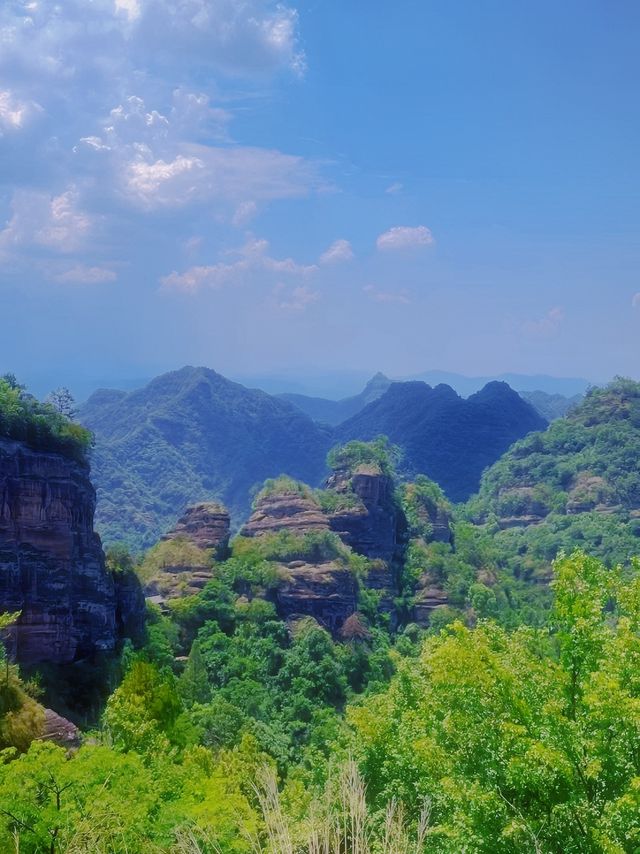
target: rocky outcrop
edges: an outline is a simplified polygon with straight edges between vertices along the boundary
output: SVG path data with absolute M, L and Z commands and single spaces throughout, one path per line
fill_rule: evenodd
M 393 601 L 396 591 L 394 560 L 398 546 L 398 512 L 393 500 L 392 481 L 373 466 L 361 466 L 354 472 L 341 471 L 334 473 L 327 483 L 327 492 L 334 496 L 326 502 L 318 499 L 310 492 L 287 490 L 267 492 L 259 499 L 252 515 L 240 533 L 245 537 L 258 537 L 286 530 L 296 534 L 324 533 L 333 532 L 356 553 L 369 559 L 369 569 L 362 582 L 369 588 L 380 592 L 380 608 L 393 615 Z M 288 620 L 303 616 L 312 617 L 337 635 L 358 606 L 358 582 L 347 562 L 335 560 L 315 563 L 301 560 L 279 565 L 281 581 L 274 596 L 281 617 Z
M 281 582 L 276 591 L 276 603 L 279 613 L 288 620 L 294 620 L 304 616 L 312 617 L 334 634 L 338 633 L 349 616 L 354 613 L 357 607 L 357 582 L 350 569 L 336 562 L 328 562 L 312 564 L 301 561 L 293 561 L 285 565 L 280 565 Z
M 131 578 L 121 587 L 107 570 L 100 540 L 93 530 L 95 492 L 89 478 L 88 468 L 59 454 L 34 451 L 21 442 L 0 439 L 0 611 L 21 611 L 16 625 L 10 631 L 9 650 L 20 663 L 50 662 L 64 664 L 101 652 L 113 652 L 122 631 L 141 619 L 140 598 L 134 591 L 135 582 Z
M 327 516 L 313 498 L 296 492 L 280 492 L 266 495 L 259 500 L 250 518 L 241 531 L 242 536 L 252 537 L 287 530 L 297 534 L 314 533 L 330 530 L 330 524 Z
M 446 592 L 438 585 L 434 583 L 430 577 L 427 575 L 419 581 L 416 592 L 413 610 L 413 619 L 419 625 L 426 627 L 429 625 L 432 612 L 436 609 L 448 604 L 448 598 Z
M 52 742 L 59 746 L 71 751 L 78 749 L 81 745 L 82 739 L 81 733 L 77 726 L 67 719 L 61 716 L 51 709 L 47 708 L 44 711 L 44 723 L 41 738 L 43 740 Z
M 342 494 L 352 494 L 357 500 L 329 515 L 330 526 L 355 552 L 369 558 L 375 558 L 388 562 L 392 560 L 397 546 L 397 530 L 398 524 L 397 511 L 392 499 L 393 485 L 391 479 L 382 474 L 376 467 L 362 465 L 352 475 L 345 471 L 337 471 L 327 480 L 327 489 Z
M 230 532 L 230 518 L 228 510 L 221 504 L 214 502 L 201 502 L 188 507 L 173 528 L 161 538 L 167 540 L 182 538 L 187 540 L 197 547 L 206 550 L 213 550 L 218 557 L 223 557 L 228 545 Z
M 113 575 L 116 598 L 116 632 L 119 638 L 130 638 L 135 645 L 143 643 L 145 634 L 145 611 L 146 607 L 144 593 L 139 580 L 134 571 L 117 572 Z

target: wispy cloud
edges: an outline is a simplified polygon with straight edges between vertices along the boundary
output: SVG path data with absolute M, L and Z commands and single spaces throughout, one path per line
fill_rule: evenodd
M 373 285 L 368 285 L 363 288 L 363 290 L 369 298 L 377 302 L 386 303 L 393 303 L 408 304 L 411 302 L 409 294 L 405 289 L 398 291 L 387 291 L 381 290 Z
M 73 267 L 54 275 L 53 279 L 57 282 L 65 284 L 96 285 L 116 281 L 117 275 L 113 270 L 103 267 L 78 264 Z
M 401 250 L 427 247 L 433 245 L 434 239 L 431 232 L 427 227 L 421 225 L 416 227 L 406 226 L 396 226 L 379 235 L 376 242 L 377 248 L 382 251 L 393 250 Z
M 386 187 L 385 193 L 392 195 L 396 195 L 402 192 L 404 188 L 403 184 L 399 182 L 395 182 Z
M 278 304 L 279 308 L 285 311 L 296 312 L 301 312 L 306 310 L 308 306 L 318 301 L 320 297 L 320 293 L 306 285 L 301 285 L 291 288 L 287 288 L 280 282 L 273 291 L 278 299 Z
M 640 309 L 640 292 L 638 292 L 633 295 L 631 302 L 633 308 L 636 309 Z
M 11 204 L 12 215 L 7 225 L 0 233 L 0 250 L 7 252 L 24 250 L 34 246 L 50 250 L 56 253 L 71 253 L 83 247 L 94 228 L 95 223 L 93 218 L 80 207 L 78 188 L 72 187 L 57 195 L 51 197 L 48 193 L 26 190 L 15 190 Z
M 237 227 L 244 227 L 256 216 L 258 209 L 256 202 L 251 200 L 242 202 L 236 207 L 231 220 L 232 224 Z
M 300 45 L 298 11 L 279 0 L 110 0 L 66 0 L 62 3 L 16 1 L 0 4 L 0 136 L 20 140 L 10 151 L 18 168 L 5 167 L 5 183 L 13 197 L 13 217 L 0 235 L 0 249 L 4 255 L 31 247 L 52 252 L 72 251 L 90 241 L 94 223 L 100 220 L 106 232 L 120 232 L 124 216 L 128 225 L 120 255 L 128 253 L 136 228 L 144 240 L 149 238 L 145 218 L 174 210 L 195 223 L 204 206 L 215 220 L 243 228 L 261 208 L 272 202 L 303 197 L 327 188 L 318 163 L 277 149 L 242 145 L 229 133 L 234 115 L 233 93 L 261 92 L 272 75 L 303 73 L 305 58 Z M 22 175 L 29 163 L 29 188 L 18 180 L 12 185 L 11 174 Z
M 9 90 L 0 90 L 0 136 L 7 131 L 12 131 L 17 132 L 24 128 L 33 119 L 42 112 L 42 107 L 34 101 L 21 101 Z
M 531 320 L 525 321 L 522 325 L 522 329 L 525 334 L 534 337 L 550 337 L 556 334 L 559 330 L 565 318 L 565 313 L 562 307 L 556 306 L 550 309 L 541 317 Z
M 317 266 L 300 264 L 290 258 L 276 259 L 269 254 L 269 242 L 263 239 L 252 238 L 240 249 L 225 252 L 225 256 L 233 260 L 222 261 L 206 266 L 194 266 L 181 273 L 174 271 L 161 279 L 161 288 L 191 294 L 195 294 L 204 289 L 218 289 L 227 284 L 239 281 L 248 275 L 258 273 L 279 276 L 307 277 L 317 271 Z
M 354 253 L 351 245 L 349 241 L 345 239 L 337 239 L 320 257 L 319 262 L 323 265 L 330 265 L 337 264 L 349 261 L 354 258 Z

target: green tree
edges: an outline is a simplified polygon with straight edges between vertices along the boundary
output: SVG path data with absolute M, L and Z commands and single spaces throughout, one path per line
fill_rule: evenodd
M 195 640 L 192 645 L 185 668 L 178 681 L 178 690 L 187 708 L 191 707 L 195 703 L 206 703 L 211 694 L 211 689 L 204 660 L 201 651 L 199 642 Z

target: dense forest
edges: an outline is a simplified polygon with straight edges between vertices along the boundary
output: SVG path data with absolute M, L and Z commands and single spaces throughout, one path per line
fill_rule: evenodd
M 148 595 L 144 637 L 124 642 L 114 658 L 78 665 L 86 683 L 100 679 L 91 707 L 76 702 L 85 683 L 69 687 L 69 674 L 45 668 L 19 668 L 5 651 L 0 684 L 0 850 L 8 852 L 286 854 L 539 854 L 632 854 L 640 849 L 640 562 L 638 455 L 640 448 L 640 385 L 619 379 L 603 389 L 595 389 L 566 417 L 518 442 L 484 474 L 479 494 L 464 505 L 451 505 L 440 487 L 422 474 L 408 480 L 398 476 L 399 450 L 382 437 L 333 448 L 326 459 L 329 478 L 321 490 L 287 476 L 268 480 L 253 499 L 253 514 L 242 530 L 216 550 L 202 548 L 181 535 L 162 541 L 133 557 L 122 544 L 106 549 L 108 573 L 136 572 Z M 0 388 L 4 435 L 75 455 L 65 442 L 80 429 L 60 413 L 40 408 L 7 380 Z M 41 739 L 43 707 L 55 694 L 83 730 L 79 745 L 63 746 Z M 307 612 L 304 597 L 285 613 L 283 590 L 292 598 L 312 567 L 315 573 Z M 348 599 L 350 614 L 333 624 L 322 620 Z M 180 570 L 188 568 L 200 587 L 180 587 Z M 317 611 L 321 576 L 331 610 Z M 370 537 L 393 524 L 394 542 Z M 6 637 L 19 614 L 2 617 Z M 42 439 L 30 425 L 49 418 Z M 366 513 L 372 524 L 361 536 Z

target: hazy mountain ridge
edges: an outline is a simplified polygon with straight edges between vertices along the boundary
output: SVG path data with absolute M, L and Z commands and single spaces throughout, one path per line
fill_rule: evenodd
M 363 391 L 356 395 L 334 401 L 326 398 L 305 396 L 301 394 L 285 393 L 277 395 L 280 399 L 284 399 L 302 411 L 315 421 L 336 426 L 356 414 L 368 404 L 381 397 L 393 382 L 383 374 L 379 372 L 368 381 Z
M 138 548 L 152 544 L 172 524 L 189 503 L 218 498 L 228 506 L 237 525 L 249 514 L 251 489 L 267 478 L 285 474 L 318 486 L 326 473 L 325 458 L 329 447 L 350 438 L 367 439 L 383 433 L 402 448 L 406 473 L 425 473 L 439 481 L 452 499 L 465 498 L 478 488 L 481 471 L 496 460 L 512 441 L 546 425 L 520 397 L 505 385 L 493 384 L 466 401 L 445 385 L 433 389 L 421 382 L 391 384 L 385 393 L 335 430 L 316 423 L 288 402 L 231 381 L 209 369 L 189 367 L 158 377 L 143 388 L 129 393 L 101 389 L 81 408 L 80 421 L 96 433 L 96 445 L 93 455 L 93 474 L 98 492 L 98 526 L 106 541 L 122 539 Z M 376 395 L 386 378 L 376 377 L 363 394 Z
M 336 429 L 335 436 L 340 443 L 353 439 L 372 439 L 381 434 L 386 436 L 403 451 L 402 469 L 409 478 L 419 473 L 425 474 L 439 484 L 451 500 L 464 501 L 477 490 L 482 470 L 500 457 L 514 441 L 530 432 L 544 429 L 547 423 L 535 410 L 505 383 L 493 382 L 467 399 L 462 398 L 447 385 L 430 386 L 419 381 L 394 383 L 383 396 Z
M 331 441 L 328 433 L 289 404 L 260 391 L 247 389 L 207 368 L 187 368 L 158 377 L 142 389 L 126 394 L 101 391 L 94 394 L 80 412 L 81 421 L 96 433 L 96 446 L 93 456 L 93 472 L 98 490 L 100 528 L 107 539 L 125 539 L 137 545 L 152 544 L 169 526 L 189 502 L 218 497 L 237 515 L 245 515 L 251 488 L 268 477 L 285 472 L 310 482 L 318 482 L 324 470 L 324 457 Z
M 539 376 L 529 377 L 518 375 L 508 375 L 512 380 L 486 378 L 482 385 L 478 386 L 478 379 L 470 378 L 443 372 L 433 371 L 425 373 L 424 377 L 436 377 L 437 381 L 429 381 L 428 379 L 392 380 L 380 372 L 371 378 L 359 394 L 338 400 L 295 393 L 284 393 L 275 395 L 286 400 L 317 422 L 337 426 L 355 415 L 367 405 L 382 396 L 392 383 L 421 381 L 433 386 L 442 385 L 453 388 L 462 398 L 481 390 L 491 381 L 506 382 L 547 421 L 551 421 L 564 415 L 583 398 L 583 391 L 570 396 L 556 392 L 550 392 L 540 389 L 528 390 L 520 388 L 514 383 L 518 382 L 530 385 L 549 383 L 549 387 L 573 388 L 583 385 L 586 390 L 587 385 L 586 381 Z

